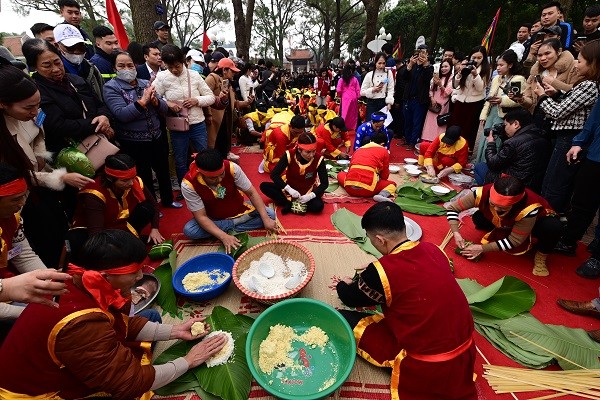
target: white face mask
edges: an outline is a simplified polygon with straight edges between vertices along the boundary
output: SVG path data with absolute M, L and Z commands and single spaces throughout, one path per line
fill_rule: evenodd
M 127 82 L 130 82 L 136 79 L 137 75 L 137 71 L 135 70 L 123 69 L 125 70 L 120 70 L 116 71 L 117 78 Z
M 83 61 L 85 57 L 85 55 L 84 54 L 78 55 L 77 54 L 65 53 L 63 51 L 63 57 L 71 63 L 76 65 L 80 65 Z

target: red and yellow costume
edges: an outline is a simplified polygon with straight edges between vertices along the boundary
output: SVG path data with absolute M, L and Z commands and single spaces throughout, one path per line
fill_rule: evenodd
M 496 243 L 500 249 L 514 255 L 518 255 L 523 254 L 532 248 L 531 234 L 531 229 L 527 232 L 522 232 L 516 225 L 526 217 L 534 213 L 536 214 L 536 220 L 543 217 L 555 214 L 548 202 L 542 197 L 529 189 L 526 189 L 522 199 L 512 206 L 508 214 L 500 217 L 490 204 L 490 195 L 494 184 L 489 184 L 475 189 L 475 197 L 474 204 L 483 214 L 487 219 L 493 223 L 496 228 L 486 234 L 480 241 L 484 246 Z
M 352 158 L 348 172 L 339 172 L 337 177 L 338 181 L 351 196 L 366 197 L 370 197 L 384 190 L 391 194 L 395 193 L 396 187 L 396 183 L 388 179 L 389 177 L 389 154 L 386 148 L 378 144 L 370 142 L 356 150 Z
M 422 399 L 426 400 L 455 399 L 477 399 L 473 372 L 476 351 L 472 336 L 474 328 L 472 316 L 466 298 L 451 272 L 448 258 L 435 244 L 406 241 L 367 267 L 376 269 L 376 275 L 383 289 L 383 294 L 367 284 L 359 274 L 357 288 L 382 305 L 383 314 L 376 314 L 362 318 L 353 329 L 357 344 L 357 353 L 373 365 L 392 368 L 391 385 L 391 399 Z
M 324 155 L 329 158 L 336 158 L 341 152 L 338 148 L 343 144 L 346 148 L 350 147 L 351 143 L 347 132 L 333 132 L 328 124 L 320 124 L 315 130 L 315 135 L 317 138 L 317 142 L 318 146 L 317 153 L 324 147 L 325 151 Z
M 331 119 L 332 119 L 338 116 L 338 115 L 335 111 L 327 109 L 317 109 L 317 114 L 315 120 L 315 126 L 322 124 L 324 124 Z
M 271 123 L 268 128 L 264 133 L 265 143 L 263 154 L 263 167 L 265 172 L 270 173 L 279 160 L 284 154 L 286 150 L 291 150 L 295 145 L 297 138 L 291 138 L 289 124 L 294 114 L 286 111 L 275 115 L 272 119 Z
M 468 144 L 466 140 L 461 137 L 453 144 L 449 145 L 441 141 L 445 134 L 441 134 L 432 142 L 421 142 L 419 149 L 419 165 L 423 165 L 427 166 L 432 165 L 438 171 L 448 167 L 452 167 L 456 173 L 460 173 L 462 169 L 468 162 Z
M 119 201 L 113 191 L 102 184 L 100 176 L 95 181 L 86 185 L 79 193 L 79 196 L 94 196 L 103 202 L 105 206 L 104 211 L 104 229 L 114 229 L 127 230 L 139 237 L 139 232 L 128 222 L 128 218 L 137 205 L 146 200 L 142 179 L 135 175 L 132 188 L 126 190 Z M 74 225 L 78 227 L 86 227 L 86 208 L 77 206 L 74 219 L 75 221 Z
M 317 176 L 317 171 L 320 165 L 323 160 L 323 156 L 315 156 L 309 164 L 300 164 L 297 159 L 296 155 L 296 151 L 286 151 L 285 153 L 288 163 L 285 175 L 282 177 L 288 185 L 295 189 L 302 195 L 306 194 L 312 191 L 316 185 Z
M 223 169 L 224 175 L 216 190 L 212 189 L 204 180 L 195 162 L 192 163 L 190 169 L 183 179 L 196 192 L 203 202 L 207 216 L 213 220 L 219 220 L 235 218 L 254 211 L 254 207 L 244 201 L 243 193 L 236 187 L 234 177 L 234 169 L 233 164 L 226 160 L 223 163 Z M 222 171 L 218 171 L 218 176 Z
M 136 342 L 135 339 L 148 321 L 141 317 L 129 317 L 130 302 L 125 299 L 96 271 L 87 271 L 81 275 L 72 271 L 81 269 L 71 265 L 69 272 L 74 275 L 73 281 L 66 282 L 69 293 L 60 296 L 59 308 L 33 303 L 28 306 L 17 320 L 0 350 L 0 357 L 9 368 L 5 368 L 0 376 L 0 398 L 13 399 L 35 398 L 56 400 L 81 398 L 100 393 L 108 393 L 115 399 L 149 399 L 153 393 L 149 391 L 155 379 L 155 369 L 151 366 L 150 343 Z M 90 294 L 91 287 L 99 292 L 95 295 Z M 133 265 L 114 269 L 127 269 Z M 98 279 L 105 280 L 99 286 Z M 106 273 L 116 273 L 106 269 Z
M 13 246 L 13 239 L 19 228 L 20 224 L 20 213 L 16 213 L 8 218 L 0 218 L 0 278 L 7 278 L 16 275 L 8 269 L 9 253 Z

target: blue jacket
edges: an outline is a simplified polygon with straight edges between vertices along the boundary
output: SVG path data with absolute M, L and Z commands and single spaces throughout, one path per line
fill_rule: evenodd
M 373 129 L 372 125 L 372 121 L 367 121 L 358 127 L 356 131 L 355 141 L 353 146 L 354 152 L 363 145 L 370 142 L 370 138 L 377 132 Z M 386 127 L 382 125 L 380 132 L 385 133 L 388 138 L 388 141 L 385 147 L 389 150 L 391 139 L 390 134 Z
M 592 161 L 600 162 L 600 101 L 595 104 L 581 132 L 573 138 L 572 143 L 573 146 L 579 146 L 587 150 L 587 158 Z
M 136 101 L 142 97 L 144 89 L 151 85 L 147 80 L 137 79 L 137 86 L 133 86 L 129 83 L 115 77 L 104 85 L 104 96 L 106 104 L 110 110 L 114 117 L 116 122 L 114 128 L 119 139 L 133 141 L 150 141 L 161 136 L 160 123 L 158 113 L 166 114 L 168 107 L 166 101 L 158 95 L 159 103 L 158 108 L 149 103 L 145 109 Z
M 91 57 L 90 62 L 96 66 L 100 72 L 105 83 L 116 76 L 114 71 L 113 66 L 111 62 L 108 57 L 111 57 L 99 48 L 97 48 L 96 53 Z

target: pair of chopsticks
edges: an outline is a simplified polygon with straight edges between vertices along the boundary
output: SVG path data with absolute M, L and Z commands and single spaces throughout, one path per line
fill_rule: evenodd
M 275 221 L 277 230 L 281 232 L 286 235 L 288 234 L 287 232 L 279 220 L 277 216 L 277 207 L 275 203 L 272 203 L 272 207 L 275 215 Z M 271 235 L 276 238 L 277 235 L 274 233 Z

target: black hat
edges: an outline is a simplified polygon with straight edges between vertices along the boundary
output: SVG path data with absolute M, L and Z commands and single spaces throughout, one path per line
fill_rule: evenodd
M 559 25 L 555 25 L 547 27 L 541 29 L 540 32 L 548 34 L 556 35 L 561 36 L 562 34 L 562 30 Z
M 458 126 L 452 126 L 448 127 L 444 135 L 441 140 L 444 144 L 452 145 L 460 138 L 461 134 L 461 128 Z
M 170 26 L 165 23 L 166 22 L 160 21 L 156 21 L 153 26 L 154 26 L 154 30 L 160 30 L 166 28 L 166 29 L 170 29 Z
M 214 62 L 218 63 L 221 59 L 225 58 L 225 57 L 222 53 L 218 51 L 213 51 L 215 52 L 211 53 L 211 58 L 210 62 Z

